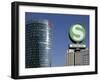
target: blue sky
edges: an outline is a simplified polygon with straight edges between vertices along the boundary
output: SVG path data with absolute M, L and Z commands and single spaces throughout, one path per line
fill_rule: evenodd
M 65 55 L 66 51 L 68 48 L 68 44 L 71 44 L 72 42 L 69 38 L 68 33 L 71 26 L 72 25 L 78 23 L 82 24 L 82 26 L 83 24 L 86 30 L 86 37 L 84 41 L 81 43 L 85 43 L 88 48 L 89 46 L 89 16 L 87 15 L 79 15 L 63 14 L 59 14 L 43 13 L 36 13 L 26 12 L 25 16 L 25 20 L 26 22 L 33 19 L 45 19 L 49 20 L 52 24 L 51 30 L 52 32 L 52 37 L 51 37 L 52 39 L 51 44 L 52 42 L 51 47 L 52 47 L 51 50 L 51 66 L 64 66 L 65 60 Z

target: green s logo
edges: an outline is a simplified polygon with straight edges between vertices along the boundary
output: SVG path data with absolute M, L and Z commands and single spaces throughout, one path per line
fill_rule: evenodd
M 80 41 L 84 40 L 85 36 L 85 28 L 80 24 L 77 24 L 73 25 L 70 29 L 70 30 L 69 34 L 72 40 L 76 42 L 80 42 Z

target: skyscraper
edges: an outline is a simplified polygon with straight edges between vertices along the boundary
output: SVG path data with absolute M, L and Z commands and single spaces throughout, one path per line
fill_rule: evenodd
M 25 67 L 27 68 L 42 67 L 50 67 L 50 48 L 51 42 L 50 44 L 51 34 L 51 26 L 49 21 L 47 20 L 32 20 L 28 22 L 27 21 L 25 28 L 25 56 L 26 54 L 25 59 L 25 64 L 26 62 Z
M 66 66 L 70 66 L 83 65 L 89 65 L 89 49 L 87 48 L 83 49 L 82 49 L 78 51 L 79 50 L 75 51 L 75 49 L 68 49 L 66 54 L 64 55 L 66 55 L 65 58 L 65 64 Z
M 65 58 L 65 66 L 70 66 L 74 65 L 74 50 L 72 49 L 67 50 L 67 53 L 64 55 L 66 55 Z
M 89 65 L 89 49 L 87 48 L 85 49 L 80 51 L 80 62 L 81 60 L 80 65 Z
M 74 54 L 75 59 L 74 57 L 74 62 L 75 64 L 73 65 L 80 65 L 80 51 L 75 51 L 75 56 Z

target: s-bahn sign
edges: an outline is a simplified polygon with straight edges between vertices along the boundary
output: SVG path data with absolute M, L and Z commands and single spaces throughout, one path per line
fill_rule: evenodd
M 70 43 L 69 48 L 78 48 L 82 49 L 86 48 L 86 45 L 84 44 L 71 44 Z
M 78 43 L 84 40 L 85 38 L 86 33 L 85 32 L 85 27 L 84 29 L 83 25 L 79 24 L 75 24 L 71 26 L 73 27 L 70 28 L 69 34 L 72 41 L 73 39 L 73 41 Z

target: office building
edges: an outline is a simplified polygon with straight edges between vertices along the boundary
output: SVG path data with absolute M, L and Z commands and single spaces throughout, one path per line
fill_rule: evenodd
M 74 50 L 72 49 L 68 49 L 66 54 L 65 55 L 65 66 L 70 66 L 74 65 Z
M 87 48 L 85 49 L 80 51 L 81 54 L 80 55 L 81 63 L 80 61 L 81 64 L 79 65 L 89 65 L 89 49 Z
M 66 54 L 64 55 L 66 55 L 65 58 L 65 65 L 67 66 L 71 66 L 84 65 L 89 65 L 89 49 L 87 48 L 78 50 L 72 49 L 68 49 Z
M 80 65 L 80 50 L 74 52 L 75 54 L 74 62 L 75 64 L 73 65 Z
M 51 38 L 51 26 L 49 21 L 47 20 L 38 20 L 40 19 L 36 20 L 37 19 L 29 21 L 26 23 L 25 30 L 25 67 L 28 68 L 43 67 L 50 67 L 50 50 L 51 40 L 50 42 Z

